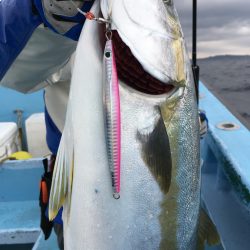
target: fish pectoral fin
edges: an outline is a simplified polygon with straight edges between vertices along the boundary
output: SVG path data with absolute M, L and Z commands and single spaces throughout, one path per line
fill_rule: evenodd
M 143 160 L 148 167 L 151 173 L 154 177 L 157 182 L 163 193 L 167 194 L 171 184 L 172 163 L 170 147 L 168 135 L 164 123 L 163 119 L 160 115 L 158 120 L 155 124 L 153 130 L 148 134 L 143 134 L 138 131 L 137 135 L 137 139 L 141 142 L 141 153 Z
M 218 233 L 217 229 L 215 225 L 205 210 L 202 208 L 200 211 L 198 229 L 197 250 L 201 250 L 205 249 L 206 242 L 209 246 L 215 245 L 219 245 L 220 243 L 220 237 Z
M 74 158 L 73 143 L 67 143 L 63 134 L 59 147 L 53 174 L 51 189 L 49 203 L 49 220 L 53 220 L 57 215 L 58 212 L 65 202 L 69 203 L 70 201 L 72 185 L 73 180 Z M 69 196 L 67 200 L 65 199 Z
M 68 196 L 67 200 L 69 207 L 68 211 L 70 211 L 70 204 L 72 192 L 73 181 L 74 169 L 74 152 L 73 152 L 71 164 L 71 166 L 69 170 L 69 176 L 68 180 L 69 178 L 68 192 Z

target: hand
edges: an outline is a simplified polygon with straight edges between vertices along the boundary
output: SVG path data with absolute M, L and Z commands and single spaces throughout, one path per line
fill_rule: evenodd
M 82 10 L 86 12 L 90 10 L 94 1 L 95 0 L 83 0 L 79 1 L 71 0 L 33 0 L 36 7 L 39 13 L 43 20 L 44 24 L 55 32 L 68 37 L 74 40 L 78 40 L 81 32 L 82 27 L 85 21 L 85 17 L 80 13 L 79 13 L 78 9 Z

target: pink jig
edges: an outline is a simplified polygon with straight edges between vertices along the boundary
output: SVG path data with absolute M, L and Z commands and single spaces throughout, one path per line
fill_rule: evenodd
M 120 185 L 121 163 L 121 124 L 120 103 L 119 88 L 117 72 L 114 50 L 112 44 L 112 40 L 108 39 L 106 43 L 104 51 L 103 63 L 104 81 L 104 92 L 103 90 L 104 107 L 105 125 L 107 150 L 109 166 L 112 180 L 113 196 L 116 200 L 120 198 Z

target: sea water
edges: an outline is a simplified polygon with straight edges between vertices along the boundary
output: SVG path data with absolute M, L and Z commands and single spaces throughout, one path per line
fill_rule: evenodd
M 250 86 L 250 56 L 228 56 L 216 56 L 198 60 L 198 64 L 200 67 L 200 79 L 208 88 L 244 125 L 249 129 L 250 129 Z

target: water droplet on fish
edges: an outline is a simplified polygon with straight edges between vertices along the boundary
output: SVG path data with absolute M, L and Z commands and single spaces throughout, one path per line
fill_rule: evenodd
M 128 224 L 126 228 L 129 229 L 130 227 Z
M 111 239 L 113 238 L 111 234 L 108 238 Z
M 97 224 L 97 228 L 100 228 L 100 224 Z

